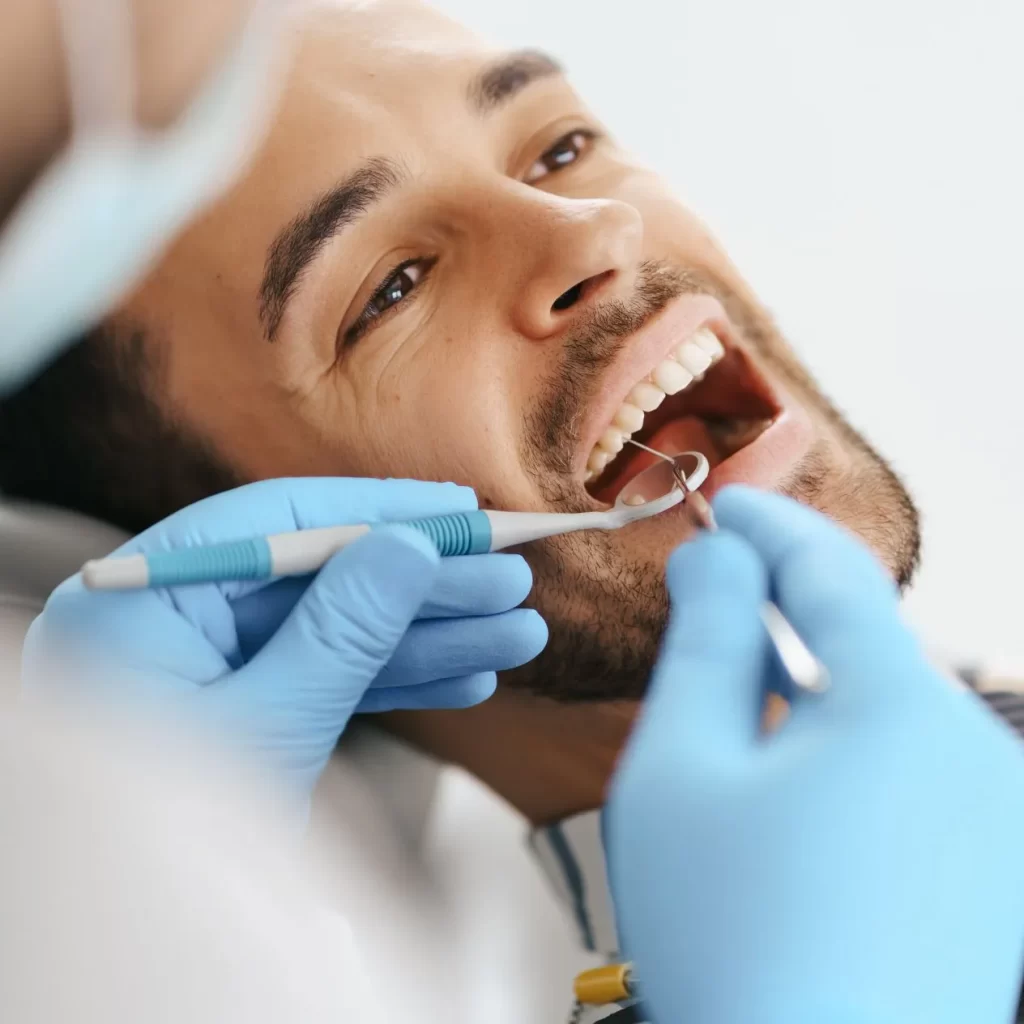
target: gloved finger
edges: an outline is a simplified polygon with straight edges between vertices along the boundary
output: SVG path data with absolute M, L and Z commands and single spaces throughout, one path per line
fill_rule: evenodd
M 801 636 L 828 667 L 835 681 L 854 679 L 863 694 L 866 687 L 887 687 L 902 664 L 916 663 L 921 651 L 900 616 L 895 586 L 873 554 L 861 542 L 820 514 L 788 499 L 743 488 L 730 488 L 720 494 L 713 505 L 721 526 L 739 533 L 751 543 L 767 565 L 777 603 Z
M 238 646 L 243 661 L 251 660 L 280 627 L 315 579 L 314 574 L 279 579 L 257 590 L 232 599 L 230 605 L 235 624 Z
M 125 544 L 116 554 L 169 549 L 181 546 L 207 544 L 287 531 L 366 522 L 391 522 L 476 509 L 478 503 L 473 489 L 452 484 L 412 480 L 387 480 L 335 477 L 269 479 L 214 495 L 177 512 Z
M 875 595 L 886 599 L 889 607 L 895 606 L 897 597 L 894 584 L 870 550 L 854 535 L 821 513 L 789 498 L 740 486 L 733 486 L 722 491 L 714 500 L 713 506 L 720 525 L 744 537 L 756 550 L 772 574 L 806 552 L 844 559 L 842 568 L 856 570 L 855 583 L 872 588 Z
M 227 699 L 245 704 L 248 713 L 271 723 L 286 737 L 290 730 L 300 730 L 326 757 L 369 685 L 388 661 L 433 584 L 441 558 L 427 536 L 407 527 L 395 527 L 370 533 L 336 555 L 323 568 L 280 629 L 242 670 L 213 688 L 233 690 Z
M 493 615 L 513 609 L 525 599 L 532 584 L 532 574 L 525 560 L 520 555 L 486 554 L 442 559 L 432 590 L 417 615 L 422 619 Z M 250 659 L 277 630 L 310 584 L 312 576 L 285 578 L 234 600 L 231 604 L 235 619 L 239 649 L 244 660 Z
M 539 614 L 531 609 L 515 609 L 498 615 L 470 618 L 417 621 L 412 624 L 386 666 L 374 681 L 373 688 L 420 686 L 435 680 L 484 672 L 505 671 L 527 663 L 542 651 L 548 639 L 547 626 Z
M 765 676 L 766 640 L 758 611 L 767 594 L 767 579 L 762 564 L 750 546 L 740 538 L 724 533 L 702 536 L 676 550 L 668 562 L 667 579 L 671 600 L 670 619 L 638 730 L 637 747 L 648 744 L 651 750 L 676 748 L 702 757 L 728 757 L 747 749 L 758 737 Z
M 530 593 L 533 580 L 529 565 L 521 555 L 493 553 L 444 559 L 434 585 L 418 616 L 422 619 L 495 615 L 515 608 L 523 602 Z
M 417 710 L 465 708 L 481 703 L 492 696 L 497 686 L 496 674 L 492 672 L 482 672 L 458 678 L 439 680 L 413 687 L 403 686 L 379 689 L 375 686 L 367 691 L 357 709 L 357 713 L 376 713 L 394 710 Z

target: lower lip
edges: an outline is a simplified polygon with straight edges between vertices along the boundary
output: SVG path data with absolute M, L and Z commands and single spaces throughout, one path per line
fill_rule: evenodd
M 789 475 L 809 450 L 813 441 L 813 427 L 805 409 L 780 393 L 783 411 L 771 425 L 751 443 L 712 469 L 707 482 L 700 490 L 708 500 L 724 488 L 733 484 L 742 484 L 764 490 L 774 489 Z

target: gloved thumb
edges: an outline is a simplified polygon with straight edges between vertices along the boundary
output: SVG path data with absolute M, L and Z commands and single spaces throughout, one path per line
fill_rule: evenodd
M 258 732 L 251 738 L 265 749 L 276 749 L 287 762 L 284 769 L 320 771 L 366 690 L 391 657 L 434 584 L 440 564 L 438 552 L 426 536 L 411 528 L 395 526 L 373 531 L 337 554 L 324 566 L 280 628 L 246 667 L 205 690 L 211 699 L 215 688 Z
M 671 601 L 670 620 L 645 706 L 642 728 L 647 740 L 656 745 L 663 741 L 693 752 L 715 750 L 717 754 L 743 749 L 759 735 L 766 661 L 766 639 L 758 612 L 768 589 L 766 570 L 750 545 L 736 535 L 720 532 L 702 536 L 678 549 L 668 561 L 667 580 Z

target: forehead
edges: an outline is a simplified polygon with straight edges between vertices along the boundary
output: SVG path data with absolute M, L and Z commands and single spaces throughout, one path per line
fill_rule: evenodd
M 415 0 L 383 0 L 369 3 L 337 3 L 312 9 L 300 22 L 294 62 L 282 105 L 282 117 L 309 120 L 319 115 L 345 119 L 370 129 L 399 119 L 416 124 L 439 123 L 457 107 L 465 107 L 468 86 L 476 71 L 502 52 L 456 22 Z
M 359 2 L 317 0 L 296 19 L 288 78 L 269 133 L 249 171 L 208 223 L 230 216 L 237 249 L 267 243 L 269 229 L 278 230 L 314 199 L 370 158 L 390 157 L 417 176 L 425 172 L 447 178 L 459 167 L 487 156 L 490 132 L 498 130 L 500 118 L 482 117 L 473 111 L 470 92 L 475 79 L 507 52 L 417 0 L 382 0 Z

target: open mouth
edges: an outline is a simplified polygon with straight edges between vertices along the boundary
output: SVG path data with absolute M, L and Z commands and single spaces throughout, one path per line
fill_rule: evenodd
M 756 441 L 783 412 L 769 385 L 743 350 L 725 341 L 706 323 L 661 359 L 645 377 L 636 382 L 589 454 L 584 482 L 588 492 L 599 501 L 611 503 L 634 476 L 649 465 L 652 457 L 626 442 L 631 438 L 670 454 L 691 450 L 703 452 L 713 469 Z

